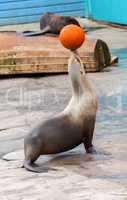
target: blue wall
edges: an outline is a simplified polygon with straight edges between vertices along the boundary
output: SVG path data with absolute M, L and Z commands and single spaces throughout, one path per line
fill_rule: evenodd
M 0 0 L 0 25 L 14 24 L 23 23 L 27 23 L 39 21 L 41 15 L 46 12 L 52 12 L 64 15 L 79 16 L 84 17 L 88 17 L 88 16 L 96 20 L 100 20 L 112 22 L 116 23 L 125 24 L 127 25 L 127 0 Z
M 90 0 L 91 4 L 91 17 L 96 20 L 101 20 L 111 22 L 123 24 L 126 24 L 127 26 L 127 0 Z
M 54 12 L 59 14 L 77 16 L 84 16 L 85 14 L 85 1 L 88 1 L 86 0 L 0 0 L 0 25 L 15 24 L 22 23 L 26 23 L 39 21 L 41 15 L 46 12 Z

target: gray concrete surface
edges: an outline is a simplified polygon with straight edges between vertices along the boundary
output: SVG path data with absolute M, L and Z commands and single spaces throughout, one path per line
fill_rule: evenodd
M 53 167 L 58 171 L 50 171 L 47 173 L 37 174 L 26 171 L 21 168 L 23 157 L 23 138 L 35 124 L 47 117 L 61 111 L 67 104 L 71 96 L 70 83 L 67 75 L 50 76 L 37 78 L 17 78 L 0 80 L 0 200 L 43 200 L 47 199 L 52 200 L 108 200 L 127 200 L 127 41 L 127 33 L 125 30 L 108 27 L 99 29 L 97 24 L 97 29 L 92 29 L 88 34 L 92 37 L 103 39 L 108 43 L 113 54 L 120 57 L 119 63 L 112 67 L 105 69 L 105 72 L 88 74 L 97 92 L 99 103 L 99 110 L 97 116 L 97 121 L 95 131 L 94 144 L 98 153 L 97 155 L 87 155 L 82 145 L 68 152 L 62 154 L 51 156 L 41 156 L 37 162 L 39 165 Z M 3 156 L 10 161 L 2 160 Z

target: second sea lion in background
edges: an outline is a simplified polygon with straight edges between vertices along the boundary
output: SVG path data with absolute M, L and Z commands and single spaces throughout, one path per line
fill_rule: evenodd
M 50 14 L 49 12 L 45 14 L 41 17 L 40 22 L 40 28 L 44 34 L 44 32 L 47 32 L 55 34 L 59 34 L 62 28 L 67 25 L 72 24 L 74 24 L 80 26 L 79 22 L 74 18 L 69 16 L 62 16 L 51 13 Z
M 80 26 L 79 22 L 74 18 L 69 16 L 63 16 L 57 15 L 53 13 L 48 12 L 46 13 L 41 17 L 40 22 L 40 27 L 41 31 L 37 32 L 33 32 L 27 31 L 24 32 L 24 36 L 36 36 L 43 35 L 47 33 L 55 34 L 59 34 L 62 28 L 67 25 L 72 24 L 74 24 Z

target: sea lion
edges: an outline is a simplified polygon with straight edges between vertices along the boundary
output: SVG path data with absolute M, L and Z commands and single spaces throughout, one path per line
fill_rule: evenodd
M 57 15 L 53 13 L 48 12 L 44 14 L 40 19 L 40 27 L 41 31 L 39 32 L 32 32 L 26 31 L 24 32 L 24 36 L 34 36 L 43 35 L 47 33 L 55 34 L 59 34 L 60 32 L 63 27 L 70 24 L 74 24 L 80 26 L 79 22 L 74 18 L 69 16 L 63 16 Z
M 92 141 L 94 129 L 96 117 L 97 107 L 97 98 L 95 92 L 90 83 L 84 71 L 81 75 L 80 69 L 81 65 L 84 70 L 80 59 L 77 55 L 78 54 L 73 52 L 71 57 L 69 61 L 68 68 L 69 76 L 71 80 L 72 88 L 72 97 L 69 103 L 65 109 L 59 114 L 54 117 L 47 120 L 43 121 L 36 127 L 32 130 L 30 134 L 25 137 L 24 142 L 24 150 L 25 154 L 24 167 L 28 170 L 36 172 L 40 172 L 40 170 L 34 167 L 33 164 L 37 159 L 40 155 L 49 154 L 54 154 L 63 152 L 71 149 L 83 143 L 87 153 L 94 153 L 95 151 L 92 144 Z

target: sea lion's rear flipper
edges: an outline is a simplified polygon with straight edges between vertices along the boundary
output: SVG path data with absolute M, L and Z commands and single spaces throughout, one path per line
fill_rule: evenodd
M 37 32 L 33 31 L 27 31 L 23 32 L 23 36 L 28 37 L 38 36 L 43 35 L 47 33 L 50 33 L 50 26 L 46 26 L 43 30 Z
M 37 165 L 33 163 L 29 162 L 31 161 L 26 161 L 25 159 L 23 166 L 21 167 L 24 168 L 28 170 L 29 171 L 37 173 L 48 173 L 46 172 L 53 170 L 51 171 L 56 171 L 58 170 L 54 168 L 50 168 L 46 167 L 41 168 Z

